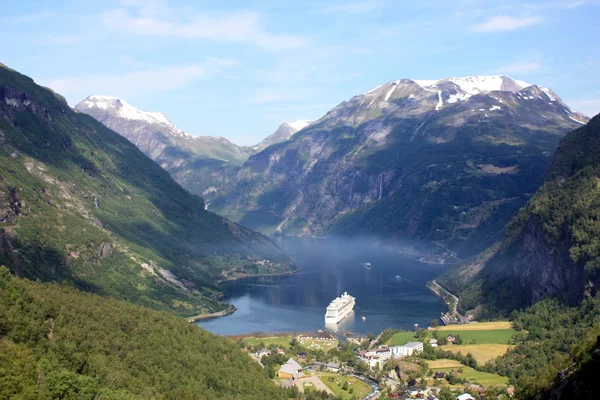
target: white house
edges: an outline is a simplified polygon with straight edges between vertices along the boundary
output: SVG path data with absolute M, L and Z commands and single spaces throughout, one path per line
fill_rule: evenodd
M 438 341 L 435 339 L 431 339 L 430 338 L 429 343 L 432 347 L 437 347 L 438 345 Z
M 384 361 L 389 359 L 392 357 L 392 353 L 390 349 L 387 347 L 382 347 L 375 350 L 375 356 L 377 356 L 380 360 Z
M 467 393 L 465 393 L 456 397 L 457 400 L 476 400 L 473 396 Z
M 402 346 L 393 346 L 389 347 L 393 357 L 399 357 L 410 356 L 416 353 L 423 351 L 423 343 L 419 342 L 410 342 Z

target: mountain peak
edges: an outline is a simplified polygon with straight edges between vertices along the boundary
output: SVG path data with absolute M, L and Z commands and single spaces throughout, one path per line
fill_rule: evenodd
M 297 120 L 295 121 L 285 122 L 281 124 L 275 132 L 264 139 L 259 143 L 252 148 L 258 152 L 259 152 L 271 145 L 283 142 L 290 139 L 295 133 L 303 129 L 315 121 L 309 120 Z
M 531 85 L 531 84 L 521 80 L 516 80 L 504 75 L 498 75 L 494 76 L 481 76 L 459 77 L 450 77 L 437 80 L 415 80 L 413 81 L 423 88 L 428 88 L 435 87 L 444 82 L 452 82 L 465 92 L 472 95 L 494 91 L 506 91 L 515 92 L 523 89 Z
M 109 113 L 116 117 L 131 120 L 146 122 L 154 125 L 157 124 L 167 127 L 172 134 L 176 136 L 180 136 L 193 137 L 182 131 L 171 122 L 163 112 L 152 112 L 139 109 L 133 106 L 126 101 L 122 99 L 115 97 L 103 95 L 91 95 L 76 105 L 75 109 L 85 112 L 90 109 L 97 108 L 104 110 L 105 113 Z

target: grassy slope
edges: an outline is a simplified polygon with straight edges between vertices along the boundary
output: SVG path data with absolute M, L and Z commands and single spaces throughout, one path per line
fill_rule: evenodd
M 317 374 L 321 380 L 335 395 L 344 400 L 349 399 L 362 398 L 371 392 L 371 387 L 357 378 L 350 376 L 346 376 L 332 373 L 322 372 L 317 373 Z M 353 393 L 351 394 L 342 389 L 344 382 L 348 382 L 348 389 L 353 388 Z M 333 383 L 328 380 L 331 376 L 334 380 Z
M 14 277 L 4 268 L 0 268 L 0 399 L 55 398 L 99 399 L 286 399 L 290 397 L 268 380 L 263 370 L 234 344 L 169 314 L 82 292 L 64 285 L 37 283 Z
M 421 341 L 415 338 L 415 332 L 411 331 L 402 331 L 394 334 L 386 343 L 386 345 L 394 346 L 399 345 L 403 345 L 409 342 L 414 341 Z
M 131 143 L 88 116 L 73 112 L 60 97 L 16 72 L 0 66 L 0 89 L 8 100 L 0 104 L 0 177 L 0 211 L 2 223 L 0 260 L 19 275 L 46 280 L 70 280 L 83 289 L 116 296 L 151 307 L 172 310 L 183 315 L 193 315 L 225 308 L 217 299 L 218 289 L 214 283 L 225 274 L 258 273 L 254 260 L 267 259 L 274 261 L 273 272 L 288 270 L 292 267 L 285 255 L 267 238 L 204 210 L 203 200 L 186 192 L 161 168 L 145 156 Z M 160 276 L 160 269 L 168 270 L 190 290 L 183 290 Z
M 508 384 L 508 378 L 498 375 L 490 373 L 477 371 L 472 368 L 462 365 L 458 367 L 454 367 L 432 368 L 433 372 L 449 372 L 449 370 L 453 369 L 457 370 L 462 368 L 463 372 L 460 376 L 467 379 L 469 383 L 473 383 L 480 384 L 486 386 L 492 386 L 499 385 Z

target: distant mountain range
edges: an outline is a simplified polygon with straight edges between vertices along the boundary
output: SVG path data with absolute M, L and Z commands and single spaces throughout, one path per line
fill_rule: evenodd
M 587 117 L 569 108 L 552 90 L 502 76 L 476 76 L 463 78 L 448 78 L 432 81 L 403 79 L 389 82 L 343 102 L 317 121 L 301 121 L 283 124 L 276 132 L 254 147 L 237 147 L 224 139 L 188 136 L 172 125 L 163 114 L 142 112 L 117 99 L 94 95 L 76 105 L 76 109 L 91 115 L 131 140 L 168 171 L 188 190 L 204 196 L 210 209 L 261 232 L 300 235 L 378 235 L 414 238 L 452 247 L 464 255 L 473 254 L 499 239 L 504 225 L 539 187 L 557 144 L 567 132 L 587 122 Z
M 271 145 L 287 140 L 295 133 L 312 122 L 303 120 L 283 123 L 276 131 L 255 146 L 238 146 L 223 137 L 215 136 L 193 136 L 176 127 L 163 113 L 144 111 L 134 107 L 122 99 L 108 96 L 91 95 L 75 106 L 76 110 L 90 115 L 111 129 L 119 133 L 133 143 L 149 157 L 170 173 L 176 181 L 194 193 L 201 194 L 215 185 L 219 178 L 240 166 L 252 155 Z
M 270 147 L 252 156 L 240 167 L 223 174 L 204 195 L 212 210 L 262 232 L 301 235 L 321 235 L 332 234 L 389 236 L 433 241 L 459 250 L 462 255 L 473 254 L 500 238 L 504 225 L 539 187 L 560 139 L 569 131 L 586 123 L 589 118 L 572 110 L 552 90 L 502 76 L 450 78 L 434 81 L 394 80 L 345 101 L 287 141 Z

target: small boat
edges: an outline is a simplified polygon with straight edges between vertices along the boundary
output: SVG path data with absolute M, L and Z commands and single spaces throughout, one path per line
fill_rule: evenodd
M 362 316 L 362 321 L 366 321 L 366 317 L 364 316 Z
M 371 263 L 367 262 L 366 262 L 362 265 L 367 269 L 371 269 Z

